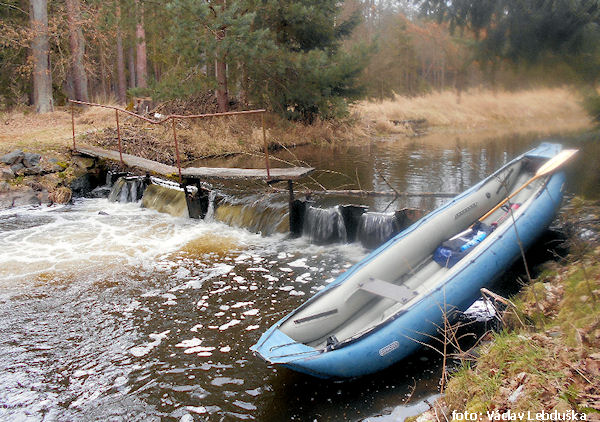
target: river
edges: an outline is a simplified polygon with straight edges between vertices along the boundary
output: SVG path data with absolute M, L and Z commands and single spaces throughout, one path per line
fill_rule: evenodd
M 222 420 L 297 421 L 379 420 L 382 414 L 404 415 L 415 412 L 423 399 L 435 395 L 440 375 L 440 360 L 434 352 L 425 350 L 379 374 L 348 381 L 324 381 L 266 365 L 247 350 L 269 326 L 320 289 L 369 252 L 357 243 L 316 246 L 306 236 L 292 240 L 282 233 L 264 235 L 217 221 L 206 222 L 174 217 L 141 207 L 138 203 L 113 203 L 103 199 L 76 199 L 71 206 L 0 210 L 0 419 L 5 420 Z M 276 154 L 276 159 L 309 163 L 319 169 L 305 187 L 352 188 L 414 192 L 461 192 L 517 154 L 540 142 L 536 135 L 463 142 L 458 139 L 444 143 L 425 140 L 375 142 L 367 146 L 327 148 L 304 147 Z M 598 142 L 587 141 L 580 144 L 585 150 L 569 175 L 569 191 L 599 197 Z M 363 203 L 375 211 L 388 211 L 408 206 L 431 210 L 448 199 L 412 197 L 392 202 L 392 198 L 344 198 L 327 197 L 315 199 L 323 207 L 343 202 Z M 211 165 L 261 165 L 259 158 L 238 157 L 207 162 Z M 578 143 L 573 135 L 565 143 Z

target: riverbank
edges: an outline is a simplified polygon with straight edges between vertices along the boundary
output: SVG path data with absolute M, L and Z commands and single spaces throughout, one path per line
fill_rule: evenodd
M 504 314 L 505 328 L 479 349 L 475 360 L 465 360 L 451 376 L 443 395 L 431 410 L 413 419 L 419 422 L 453 420 L 505 420 L 510 417 L 534 420 L 538 417 L 555 420 L 569 418 L 600 420 L 600 312 L 600 203 L 576 198 L 565 208 L 563 225 L 568 233 L 570 255 L 563 259 L 546 264 L 544 271 L 512 299 Z
M 592 128 L 592 123 L 572 89 L 564 88 L 542 89 L 515 92 L 469 91 L 458 96 L 456 92 L 448 91 L 410 98 L 398 96 L 394 99 L 380 102 L 365 101 L 352 105 L 350 117 L 336 121 L 317 121 L 312 125 L 290 122 L 272 114 L 266 114 L 266 137 L 271 149 L 287 148 L 307 144 L 326 145 L 354 142 L 363 142 L 382 137 L 398 139 L 425 134 L 429 137 L 474 136 L 481 138 L 482 132 L 494 135 L 511 133 L 515 134 L 537 132 L 543 134 L 570 132 Z M 195 159 L 210 156 L 261 152 L 264 146 L 260 116 L 236 116 L 202 121 L 180 121 L 177 128 L 183 159 Z M 0 137 L 0 155 L 16 149 L 30 150 L 41 153 L 66 153 L 72 142 L 71 116 L 68 108 L 57 108 L 56 112 L 38 115 L 24 109 L 1 113 L 0 120 L 5 124 Z M 171 126 L 153 126 L 131 117 L 123 115 L 120 122 L 124 148 L 132 152 L 145 153 L 150 148 L 156 150 L 155 155 L 170 164 L 174 163 L 172 132 Z M 114 111 L 100 108 L 87 108 L 77 112 L 75 119 L 76 133 L 79 141 L 114 148 L 118 145 Z M 173 112 L 181 113 L 181 107 L 187 114 L 204 113 L 191 99 L 188 107 L 179 100 Z M 162 116 L 169 113 L 169 106 L 160 106 Z
M 536 132 L 542 134 L 549 134 L 579 130 L 591 127 L 591 121 L 581 103 L 581 99 L 574 89 L 562 88 L 542 88 L 538 89 L 512 92 L 482 90 L 471 90 L 458 95 L 454 91 L 436 92 L 418 97 L 407 97 L 397 96 L 392 100 L 377 102 L 361 102 L 355 105 L 355 109 L 366 127 L 382 136 L 394 135 L 411 137 L 419 134 L 419 126 L 426 126 L 425 132 L 433 137 L 453 135 L 468 139 L 474 136 L 480 137 L 484 134 L 495 136 Z
M 332 146 L 344 144 L 365 144 L 377 139 L 403 141 L 421 134 L 420 141 L 445 146 L 450 138 L 466 142 L 514 134 L 567 134 L 591 128 L 591 123 L 575 95 L 570 90 L 557 88 L 508 93 L 495 93 L 483 91 L 463 93 L 460 98 L 453 92 L 434 93 L 423 97 L 407 98 L 398 97 L 393 101 L 359 103 L 354 106 L 350 117 L 336 121 L 318 121 L 311 125 L 290 122 L 272 114 L 266 114 L 266 139 L 271 150 L 286 149 L 301 145 Z M 72 132 L 70 108 L 57 108 L 56 112 L 38 115 L 25 108 L 0 114 L 0 119 L 4 124 L 0 139 L 0 156 L 19 150 L 43 155 L 42 162 L 47 165 L 42 174 L 10 174 L 9 165 L 0 164 L 3 177 L 0 194 L 5 204 L 34 203 L 38 197 L 43 203 L 48 194 L 61 189 L 60 199 L 70 197 L 66 190 L 72 190 L 72 183 L 89 170 L 88 164 L 71 156 Z M 178 121 L 177 130 L 182 163 L 206 157 L 242 154 L 263 155 L 264 145 L 261 119 L 257 116 L 237 116 L 199 121 Z M 176 163 L 171 125 L 162 126 L 150 125 L 131 116 L 121 115 L 120 126 L 124 152 L 172 165 Z M 118 146 L 114 110 L 91 108 L 78 110 L 75 116 L 75 126 L 77 141 L 116 150 Z M 196 102 L 180 100 L 170 109 L 167 103 L 159 107 L 160 113 L 202 113 Z M 15 195 L 26 199 L 14 202 Z

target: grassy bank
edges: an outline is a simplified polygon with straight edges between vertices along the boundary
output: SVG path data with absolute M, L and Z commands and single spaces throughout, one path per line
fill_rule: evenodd
M 232 116 L 199 120 L 178 120 L 176 127 L 181 156 L 183 161 L 208 157 L 246 153 L 262 153 L 264 149 L 263 131 L 260 116 Z M 306 144 L 321 145 L 333 145 L 341 143 L 348 143 L 368 139 L 368 135 L 364 128 L 351 119 L 324 121 L 317 121 L 311 125 L 287 121 L 274 114 L 267 114 L 265 118 L 265 136 L 270 150 L 293 147 Z M 139 120 L 127 118 L 121 132 L 125 151 L 146 158 L 170 164 L 175 164 L 173 133 L 171 124 L 161 125 L 152 125 Z M 111 127 L 104 130 L 88 134 L 82 138 L 83 142 L 114 150 L 119 146 L 115 127 Z
M 267 128 L 266 135 L 270 148 L 291 147 L 302 144 L 328 145 L 343 142 L 364 142 L 380 136 L 399 138 L 415 135 L 412 127 L 402 121 L 426 119 L 427 140 L 445 142 L 450 135 L 458 134 L 465 138 L 478 138 L 502 134 L 538 132 L 542 134 L 574 131 L 590 127 L 591 123 L 571 89 L 534 89 L 512 93 L 505 92 L 475 91 L 463 93 L 459 98 L 455 92 L 435 93 L 420 97 L 397 97 L 392 101 L 358 103 L 354 106 L 350 117 L 339 121 L 318 121 L 312 125 L 289 122 L 271 114 L 266 117 Z M 179 121 L 177 129 L 185 160 L 208 156 L 262 151 L 263 143 L 260 117 L 239 116 L 201 121 Z M 71 144 L 71 116 L 68 109 L 59 109 L 52 113 L 37 115 L 26 108 L 0 114 L 0 120 L 4 123 L 0 138 L 0 154 L 17 148 L 39 152 L 66 151 Z M 120 120 L 125 150 L 165 162 L 173 162 L 173 139 L 170 124 L 163 127 L 145 124 L 136 119 L 123 115 Z M 105 109 L 89 108 L 78 113 L 75 120 L 77 136 L 80 141 L 116 149 L 117 140 L 114 111 Z M 191 107 L 183 108 L 190 113 L 203 113 Z M 161 113 L 168 114 L 168 107 L 161 107 Z
M 190 160 L 203 157 L 241 153 L 255 153 L 264 150 L 263 134 L 260 116 L 234 116 L 201 120 L 178 120 L 177 133 L 183 160 Z M 71 114 L 68 108 L 58 108 L 54 112 L 41 115 L 33 113 L 27 108 L 0 114 L 0 121 L 4 122 L 4 129 L 0 136 L 0 154 L 19 149 L 44 153 L 65 153 L 72 144 Z M 308 144 L 327 145 L 369 139 L 367 131 L 353 118 L 334 121 L 317 121 L 312 125 L 290 122 L 273 114 L 266 114 L 266 137 L 271 149 Z M 133 117 L 121 114 L 119 119 L 124 151 L 168 163 L 174 163 L 174 144 L 171 124 L 151 125 Z M 118 144 L 114 110 L 90 107 L 77 112 L 75 119 L 76 139 L 80 142 L 116 149 Z M 191 109 L 185 114 L 199 114 L 204 111 Z
M 362 102 L 357 104 L 355 109 L 366 125 L 376 132 L 382 134 L 394 133 L 412 135 L 410 126 L 392 123 L 405 121 L 426 119 L 432 133 L 459 133 L 464 134 L 469 132 L 512 133 L 532 132 L 549 133 L 558 131 L 577 130 L 590 126 L 590 119 L 581 105 L 581 100 L 573 90 L 568 88 L 544 88 L 532 90 L 513 92 L 495 92 L 487 90 L 477 90 L 465 92 L 459 96 L 456 92 L 449 91 L 434 93 L 419 97 L 407 97 L 397 96 L 393 99 L 380 102 Z
M 568 218 L 564 225 L 571 230 L 570 255 L 561 261 L 548 264 L 542 274 L 519 293 L 505 313 L 506 328 L 495 335 L 491 341 L 480 349 L 477 360 L 464 362 L 458 371 L 453 374 L 446 388 L 443 398 L 438 401 L 434 409 L 418 417 L 419 422 L 450 420 L 459 413 L 477 416 L 478 420 L 494 419 L 494 415 L 523 412 L 526 421 L 528 415 L 534 418 L 543 411 L 550 413 L 555 411 L 561 415 L 577 413 L 580 417 L 584 414 L 588 420 L 600 420 L 600 247 L 598 241 L 600 230 L 600 209 L 599 205 L 575 199 L 566 213 Z

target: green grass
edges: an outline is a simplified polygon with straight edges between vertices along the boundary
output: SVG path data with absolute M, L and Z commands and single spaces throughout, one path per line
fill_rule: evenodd
M 528 285 L 512 300 L 517 308 L 515 312 L 520 318 L 509 317 L 507 328 L 493 336 L 492 341 L 480 348 L 480 356 L 475 363 L 466 363 L 454 373 L 447 385 L 443 399 L 449 410 L 479 412 L 508 407 L 513 411 L 537 411 L 557 409 L 562 412 L 572 409 L 577 412 L 599 412 L 590 406 L 589 397 L 600 394 L 600 370 L 593 369 L 597 364 L 600 368 L 600 302 L 600 248 L 593 244 L 586 248 L 572 248 L 577 252 L 569 256 L 567 262 L 560 264 L 555 263 L 546 268 L 532 284 Z M 522 384 L 522 391 L 515 401 L 508 401 L 508 397 Z

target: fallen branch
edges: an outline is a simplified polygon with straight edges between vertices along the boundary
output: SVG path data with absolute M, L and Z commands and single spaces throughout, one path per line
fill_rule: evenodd
M 488 296 L 497 301 L 504 304 L 508 307 L 511 307 L 514 311 L 514 313 L 518 320 L 520 324 L 524 327 L 526 326 L 521 319 L 518 314 L 518 309 L 516 305 L 511 301 L 485 288 L 481 288 L 480 291 L 483 297 L 487 302 Z M 497 308 L 495 309 L 500 316 L 501 321 L 504 325 L 505 323 L 504 319 L 501 313 L 499 313 Z M 496 307 L 493 304 L 491 305 Z
M 366 196 L 389 197 L 393 197 L 397 196 L 404 197 L 453 197 L 457 195 L 457 193 L 434 192 L 406 192 L 378 191 L 354 190 L 324 190 L 320 191 L 304 190 L 294 192 L 300 195 L 310 195 L 314 196 L 323 195 L 333 195 L 356 196 Z M 274 191 L 279 192 L 287 192 L 287 189 L 273 188 Z

